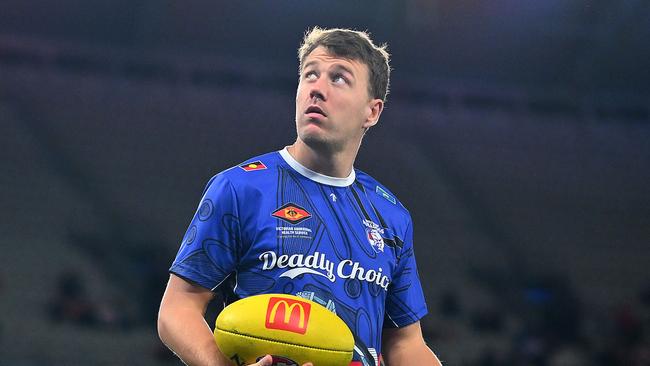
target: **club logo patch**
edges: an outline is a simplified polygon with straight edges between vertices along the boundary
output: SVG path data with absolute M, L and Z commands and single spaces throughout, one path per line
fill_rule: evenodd
M 243 164 L 239 166 L 243 170 L 248 172 L 253 171 L 267 169 L 267 168 L 260 160 L 252 162 Z
M 372 221 L 368 220 L 363 220 L 363 223 L 366 228 L 367 238 L 371 246 L 376 253 L 384 252 L 384 248 L 385 244 L 383 239 L 382 234 L 384 234 L 384 229 Z
M 272 216 L 280 219 L 294 225 L 308 219 L 312 216 L 308 211 L 301 207 L 292 203 L 287 203 L 275 211 L 271 214 Z

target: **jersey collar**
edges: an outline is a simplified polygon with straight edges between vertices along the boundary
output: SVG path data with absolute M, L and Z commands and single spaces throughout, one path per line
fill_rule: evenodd
M 355 181 L 356 177 L 354 167 L 348 177 L 343 178 L 327 176 L 311 170 L 301 164 L 291 156 L 288 151 L 288 147 L 286 147 L 278 152 L 281 156 L 290 167 L 305 177 L 316 182 L 327 185 L 341 187 L 346 187 L 351 185 Z

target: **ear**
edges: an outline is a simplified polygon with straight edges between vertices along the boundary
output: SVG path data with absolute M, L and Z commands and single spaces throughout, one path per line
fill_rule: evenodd
M 377 123 L 382 112 L 383 111 L 384 103 L 381 99 L 373 99 L 368 102 L 368 110 L 369 112 L 367 117 L 363 124 L 363 128 L 367 129 L 373 126 Z

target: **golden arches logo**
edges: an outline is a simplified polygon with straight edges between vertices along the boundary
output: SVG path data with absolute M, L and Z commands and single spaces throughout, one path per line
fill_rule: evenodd
M 291 320 L 291 316 L 295 307 L 299 309 L 299 319 L 298 326 L 303 329 L 305 321 L 305 314 L 303 306 L 301 304 L 295 303 L 290 305 L 285 301 L 278 301 L 273 307 L 270 314 L 270 323 L 274 323 L 277 319 L 276 318 L 277 311 L 280 305 L 284 305 L 284 316 L 283 323 L 288 324 Z
M 287 298 L 271 297 L 268 304 L 266 319 L 266 329 L 278 329 L 303 334 L 305 333 L 308 325 L 310 312 L 311 308 L 311 304 L 301 301 Z

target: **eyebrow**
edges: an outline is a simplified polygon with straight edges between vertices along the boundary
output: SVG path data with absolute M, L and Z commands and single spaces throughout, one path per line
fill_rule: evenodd
M 351 69 L 346 66 L 338 64 L 337 64 L 332 67 L 336 70 L 342 70 L 349 74 L 353 77 L 355 77 L 355 75 L 352 71 Z
M 308 68 L 310 66 L 318 63 L 317 61 L 313 60 L 311 61 L 310 61 L 304 65 L 303 65 L 302 69 L 304 70 Z
M 353 71 L 348 67 L 344 65 L 340 64 L 336 64 L 332 67 L 336 70 L 342 70 L 346 72 L 352 76 L 352 77 L 356 77 Z M 316 60 L 312 60 L 307 63 L 303 66 L 303 71 L 309 67 L 313 65 L 320 63 Z

